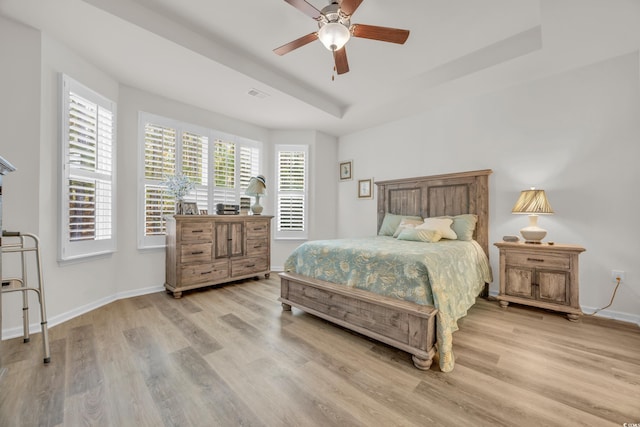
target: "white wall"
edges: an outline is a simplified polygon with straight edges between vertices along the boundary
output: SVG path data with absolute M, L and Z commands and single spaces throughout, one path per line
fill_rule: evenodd
M 7 19 L 0 15 L 0 56 L 2 65 L 0 69 L 0 127 L 2 131 L 0 138 L 0 154 L 18 169 L 4 178 L 3 203 L 5 211 L 3 226 L 5 230 L 18 230 L 38 232 L 39 204 L 37 189 L 40 177 L 39 157 L 32 155 L 38 151 L 40 140 L 40 39 L 39 32 Z M 21 43 L 14 43 L 14 39 L 20 39 Z M 11 212 L 21 212 L 12 216 Z
M 556 215 L 539 217 L 539 225 L 548 230 L 547 240 L 582 245 L 588 250 L 580 256 L 580 300 L 585 313 L 608 304 L 613 288 L 610 277 L 611 269 L 626 271 L 626 281 L 619 290 L 613 306 L 604 315 L 640 322 L 640 272 L 637 261 L 640 254 L 640 229 L 635 227 L 640 201 L 637 196 L 640 173 L 637 163 L 640 156 L 640 102 L 638 53 L 634 52 L 562 74 L 508 89 L 445 108 L 430 111 L 340 138 L 339 159 L 354 159 L 355 180 L 373 177 L 378 180 L 491 168 L 494 172 L 490 177 L 490 238 L 493 243 L 507 234 L 518 234 L 518 230 L 527 224 L 527 218 L 509 213 L 520 191 L 531 186 L 545 189 Z M 339 184 L 339 236 L 373 235 L 376 231 L 376 201 L 358 201 L 355 184 L 348 182 Z M 496 294 L 498 283 L 498 249 L 492 246 L 490 255 L 495 278 L 490 290 Z
M 309 240 L 329 239 L 337 237 L 337 220 L 338 214 L 336 185 L 338 180 L 337 159 L 337 139 L 322 133 L 314 131 L 272 131 L 269 138 L 274 144 L 309 144 L 309 189 L 308 208 Z M 272 244 L 272 266 L 275 271 L 282 271 L 286 257 L 303 241 L 297 240 L 274 240 Z M 270 207 L 270 212 L 275 212 L 275 197 L 268 197 L 269 200 L 264 202 Z M 271 177 L 275 177 L 275 153 L 271 153 L 272 167 L 269 172 Z M 276 226 L 275 219 L 271 226 Z
M 138 250 L 137 245 L 138 190 L 138 112 L 142 111 L 159 115 L 208 128 L 217 130 L 258 141 L 264 141 L 268 152 L 268 133 L 265 129 L 218 114 L 199 109 L 130 87 L 122 86 L 120 90 L 119 107 L 118 156 L 118 217 L 119 231 L 118 252 L 116 256 L 119 273 L 117 284 L 118 294 L 128 295 L 162 287 L 164 282 L 165 260 L 165 249 Z
M 28 94 L 32 91 L 38 92 L 34 96 L 3 103 L 3 107 L 23 103 L 27 108 L 18 118 L 15 113 L 11 123 L 2 127 L 17 132 L 37 135 L 31 143 L 2 145 L 2 154 L 11 160 L 23 158 L 17 165 L 25 173 L 16 173 L 14 181 L 7 180 L 7 191 L 17 196 L 8 198 L 3 214 L 5 229 L 14 229 L 38 234 L 40 238 L 45 292 L 49 321 L 53 324 L 114 299 L 117 270 L 113 256 L 104 256 L 87 261 L 57 264 L 58 240 L 58 222 L 60 157 L 59 144 L 59 116 L 60 106 L 59 87 L 60 71 L 65 73 L 109 98 L 118 101 L 118 86 L 117 82 L 61 45 L 46 36 L 34 31 L 29 36 L 30 43 L 24 42 L 25 27 L 18 25 L 10 36 L 2 39 L 1 46 L 5 44 L 19 46 L 19 58 L 37 56 L 38 60 L 27 64 L 17 61 L 19 68 L 9 81 L 18 89 L 24 84 L 29 86 Z M 22 311 L 19 293 L 5 295 L 3 299 L 3 336 L 13 336 L 21 333 Z M 3 257 L 3 266 L 6 270 L 17 269 L 20 264 L 16 255 Z M 31 294 L 31 324 L 39 324 L 36 298 Z M 28 277 L 35 281 L 35 272 L 32 267 Z M 35 266 L 35 262 L 30 262 L 29 266 Z
M 40 136 L 40 55 L 41 45 L 39 32 L 23 26 L 0 16 L 0 56 L 2 63 L 0 70 L 0 128 L 2 132 L 0 139 L 0 154 L 18 169 L 3 178 L 3 221 L 2 225 L 4 230 L 39 233 L 39 196 L 40 166 L 38 156 L 33 154 L 39 152 Z M 17 323 L 9 321 L 14 318 L 21 323 L 22 315 L 22 304 L 20 294 L 3 294 L 2 326 L 3 330 Z M 13 253 L 3 264 L 3 278 L 19 276 L 19 267 L 16 262 L 18 255 Z M 20 44 L 12 43 L 17 37 L 21 40 Z M 32 268 L 28 273 L 34 277 Z
M 309 213 L 312 222 L 310 234 L 315 239 L 336 237 L 337 221 L 335 183 L 337 156 L 337 139 L 314 131 L 272 131 L 219 114 L 203 110 L 120 84 L 116 80 L 46 35 L 0 16 L 0 56 L 3 60 L 0 107 L 0 127 L 4 131 L 0 143 L 0 153 L 19 169 L 4 178 L 4 229 L 33 232 L 40 236 L 48 315 L 51 326 L 116 299 L 162 289 L 165 261 L 163 249 L 141 250 L 137 249 L 138 181 L 138 111 L 145 111 L 263 142 L 264 150 L 261 170 L 273 186 L 273 145 L 279 143 L 310 144 L 310 177 L 312 198 Z M 117 252 L 111 255 L 65 263 L 57 262 L 58 238 L 59 128 L 59 72 L 65 73 L 103 95 L 118 102 L 117 138 Z M 3 300 L 3 338 L 21 335 L 22 309 L 18 294 L 7 294 Z M 274 241 L 272 245 L 272 267 L 282 266 L 286 257 L 299 242 Z M 17 261 L 5 256 L 3 264 L 5 277 L 19 266 Z M 33 297 L 30 304 L 34 309 L 31 318 L 32 330 L 39 331 L 37 303 Z M 274 198 L 266 197 L 264 214 L 275 213 Z

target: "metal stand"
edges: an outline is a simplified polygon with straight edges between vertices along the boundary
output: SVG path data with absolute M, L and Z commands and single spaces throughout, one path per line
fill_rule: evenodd
M 29 233 L 11 232 L 4 231 L 2 234 L 3 239 L 2 244 L 2 254 L 13 253 L 20 253 L 22 272 L 22 277 L 2 278 L 3 285 L 8 282 L 8 286 L 2 286 L 1 293 L 18 292 L 22 292 L 23 302 L 23 325 L 24 343 L 30 342 L 29 331 L 29 312 L 28 291 L 32 291 L 37 294 L 40 307 L 42 338 L 44 350 L 44 363 L 50 363 L 50 353 L 47 322 L 43 281 L 41 261 L 39 247 L 39 240 L 37 236 Z M 37 273 L 37 287 L 30 287 L 27 278 L 27 259 L 26 254 L 30 252 L 35 253 Z M 33 245 L 27 246 L 27 238 L 31 239 Z M 13 238 L 14 242 L 7 243 L 8 238 Z

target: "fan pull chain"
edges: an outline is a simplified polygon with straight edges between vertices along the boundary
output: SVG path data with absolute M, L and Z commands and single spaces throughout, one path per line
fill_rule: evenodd
M 336 66 L 334 64 L 333 68 L 333 72 L 331 78 L 332 81 L 336 80 L 335 79 Z

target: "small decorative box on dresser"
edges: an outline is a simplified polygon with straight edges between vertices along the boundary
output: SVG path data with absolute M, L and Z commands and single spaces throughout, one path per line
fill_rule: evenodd
M 502 307 L 507 307 L 510 302 L 564 312 L 569 320 L 576 321 L 582 313 L 579 303 L 579 270 L 578 257 L 585 249 L 577 245 L 555 244 L 533 244 L 504 242 L 494 243 L 499 248 L 500 256 L 500 290 L 497 298 Z
M 166 277 L 165 287 L 176 298 L 180 298 L 183 291 L 256 276 L 263 274 L 268 278 L 270 273 L 270 223 L 273 216 L 251 215 L 176 215 L 167 218 Z

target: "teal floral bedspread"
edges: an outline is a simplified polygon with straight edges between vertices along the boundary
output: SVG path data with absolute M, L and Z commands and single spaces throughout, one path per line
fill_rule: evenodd
M 452 333 L 458 329 L 457 320 L 465 316 L 486 283 L 492 282 L 491 269 L 486 255 L 478 243 L 474 241 L 442 240 L 436 243 L 401 241 L 385 235 L 376 237 L 313 241 L 302 244 L 287 258 L 284 270 L 338 284 L 341 284 L 424 305 L 433 305 L 439 310 L 437 314 L 437 343 L 440 367 L 443 372 L 450 372 L 454 366 L 454 358 L 452 350 Z

